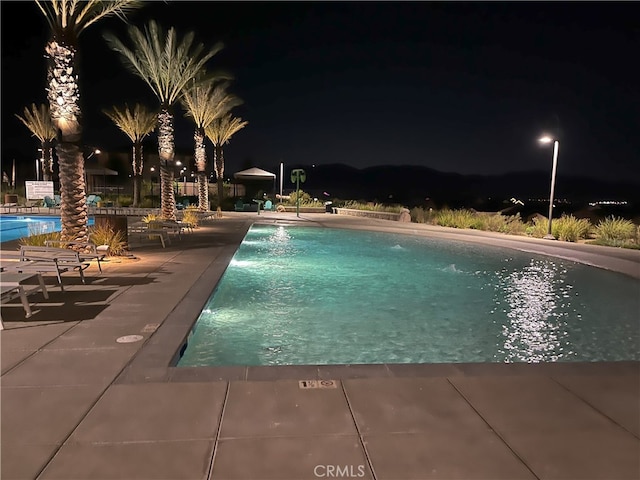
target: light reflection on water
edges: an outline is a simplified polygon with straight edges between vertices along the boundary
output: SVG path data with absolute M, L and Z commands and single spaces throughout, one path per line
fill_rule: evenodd
M 252 226 L 201 314 L 179 366 L 214 365 L 278 365 L 476 362 L 608 361 L 640 359 L 640 332 L 638 316 L 640 282 L 617 274 L 549 257 L 493 247 L 480 247 L 454 241 L 429 239 L 415 236 L 304 227 Z
M 508 362 L 518 361 L 523 362 L 557 361 L 572 354 L 571 350 L 565 351 L 567 336 L 567 312 L 572 310 L 570 294 L 572 287 L 563 281 L 568 270 L 551 261 L 531 260 L 530 264 L 518 271 L 501 270 L 498 274 L 498 291 L 504 298 L 504 309 L 508 322 L 502 325 L 502 333 L 504 337 L 504 346 L 499 350 L 500 358 Z M 500 300 L 496 298 L 496 303 L 500 305 Z

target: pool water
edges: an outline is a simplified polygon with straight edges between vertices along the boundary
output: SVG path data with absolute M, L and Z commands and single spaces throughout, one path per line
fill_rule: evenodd
M 0 218 L 0 242 L 10 241 L 33 235 L 61 231 L 61 221 L 60 216 L 14 216 L 2 215 Z M 89 221 L 89 225 L 93 225 L 94 221 L 90 216 Z
M 639 300 L 640 281 L 623 275 L 559 259 L 507 249 L 408 235 L 306 227 L 254 225 L 248 232 L 194 326 L 178 366 L 287 365 L 474 362 L 535 362 L 640 360 Z

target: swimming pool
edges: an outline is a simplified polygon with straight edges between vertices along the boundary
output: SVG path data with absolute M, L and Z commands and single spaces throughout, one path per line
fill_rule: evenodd
M 638 319 L 640 281 L 623 275 L 560 259 L 502 248 L 479 246 L 455 241 L 396 234 L 307 227 L 252 225 L 196 323 L 177 366 L 381 364 L 389 363 L 522 362 L 595 361 L 640 360 L 640 338 Z
M 29 236 L 39 234 L 61 231 L 61 221 L 60 216 L 18 216 L 0 215 L 0 242 L 10 241 Z M 94 224 L 94 220 L 91 216 L 89 219 L 89 225 Z

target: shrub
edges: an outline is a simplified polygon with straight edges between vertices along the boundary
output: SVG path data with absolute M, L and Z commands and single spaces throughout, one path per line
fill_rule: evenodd
M 161 220 L 161 219 L 160 215 L 152 213 L 150 213 L 148 214 L 142 218 L 142 221 L 145 223 Z
M 632 221 L 612 216 L 601 220 L 595 228 L 595 232 L 598 239 L 606 244 L 614 246 L 620 246 L 633 240 L 635 240 L 637 244 L 639 227 L 637 229 Z
M 526 227 L 522 221 L 518 212 L 518 214 L 510 216 L 505 216 L 500 214 L 488 215 L 476 214 L 479 222 L 477 229 L 508 234 L 524 234 Z
M 295 191 L 291 193 L 288 202 L 289 205 L 295 205 L 297 204 L 298 196 L 300 197 L 300 205 L 312 203 L 311 195 L 307 193 L 302 190 L 298 190 L 300 191 Z
M 426 210 L 421 207 L 415 207 L 410 210 L 411 221 L 415 223 L 420 223 L 433 224 L 435 220 L 436 213 L 431 209 Z
M 471 228 L 478 225 L 478 222 L 474 215 L 474 213 L 469 210 L 464 209 L 458 210 L 453 210 L 445 209 L 437 212 L 435 216 L 436 218 L 436 224 L 442 226 L 458 228 Z
M 526 226 L 522 220 L 519 213 L 515 215 L 509 216 L 503 216 L 503 225 L 501 229 L 501 233 L 521 235 L 525 234 Z
M 348 201 L 344 203 L 344 208 L 351 209 L 370 211 L 386 212 L 393 213 L 400 213 L 404 207 L 399 205 L 387 205 L 376 203 L 365 203 L 353 201 Z
M 139 204 L 139 208 L 153 208 L 155 202 L 154 201 L 154 197 L 144 197 Z
M 526 228 L 526 234 L 533 237 L 539 238 L 543 238 L 547 234 L 548 230 L 548 220 L 540 216 L 538 216 L 533 218 L 530 224 Z
M 567 215 L 563 214 L 559 219 L 552 220 L 552 235 L 557 239 L 564 241 L 574 242 L 579 240 L 588 238 L 592 230 L 592 226 L 588 219 L 578 219 L 571 215 Z M 526 229 L 527 235 L 539 238 L 543 238 L 548 233 L 548 219 L 539 216 L 533 218 L 532 223 Z
M 558 239 L 564 241 L 574 242 L 580 239 L 584 239 L 588 238 L 592 227 L 588 219 L 577 219 L 572 215 L 563 215 L 552 223 L 552 234 Z
M 133 203 L 133 197 L 129 196 L 124 196 L 124 195 L 118 197 L 117 202 L 120 206 L 125 207 L 131 206 Z
M 97 245 L 108 245 L 108 255 L 113 256 L 123 255 L 127 249 L 127 244 L 124 237 L 124 233 L 120 231 L 115 231 L 110 225 L 95 225 L 90 228 L 90 238 L 93 243 Z
M 183 212 L 182 221 L 187 223 L 191 223 L 193 226 L 198 227 L 200 218 L 198 214 L 198 208 L 194 206 L 188 206 Z
M 61 236 L 60 232 L 50 232 L 44 233 L 34 234 L 26 237 L 22 237 L 19 241 L 19 245 L 32 246 L 45 246 L 46 242 L 52 240 L 56 241 L 60 240 Z

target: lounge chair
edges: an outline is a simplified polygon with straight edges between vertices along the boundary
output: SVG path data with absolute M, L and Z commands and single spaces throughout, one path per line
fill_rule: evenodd
M 89 262 L 82 261 L 79 253 L 71 250 L 50 247 L 32 246 L 22 245 L 20 248 L 19 260 L 1 265 L 4 272 L 25 273 L 40 273 L 51 272 L 56 275 L 61 291 L 65 291 L 64 290 L 61 274 L 65 272 L 74 270 L 78 271 L 82 284 L 86 283 L 85 280 L 83 270 L 89 266 Z M 13 258 L 12 254 L 5 255 L 3 252 L 3 258 L 7 257 Z
M 97 195 L 92 194 L 87 197 L 87 206 L 92 207 L 96 207 L 98 203 L 102 201 L 101 197 Z
M 79 253 L 80 259 L 82 262 L 87 261 L 96 260 L 100 273 L 102 273 L 101 263 L 105 258 L 107 256 L 105 252 L 100 252 L 95 244 L 91 242 L 61 241 L 63 240 L 48 240 L 44 242 L 46 247 L 61 248 L 66 248 Z
M 32 314 L 31 308 L 27 297 L 32 294 L 41 291 L 45 299 L 49 298 L 47 290 L 42 277 L 40 273 L 9 273 L 3 272 L 0 283 L 2 303 L 8 302 L 16 298 L 20 298 L 23 307 L 25 311 L 25 317 L 29 318 Z M 38 279 L 38 285 L 32 285 L 25 283 L 35 277 Z M 4 328 L 0 315 L 0 331 Z
M 141 240 L 146 239 L 151 239 L 156 238 L 160 240 L 163 248 L 171 242 L 169 237 L 168 232 L 165 228 L 153 228 L 148 224 L 144 222 L 135 222 L 135 223 L 128 225 L 128 238 L 137 238 Z

